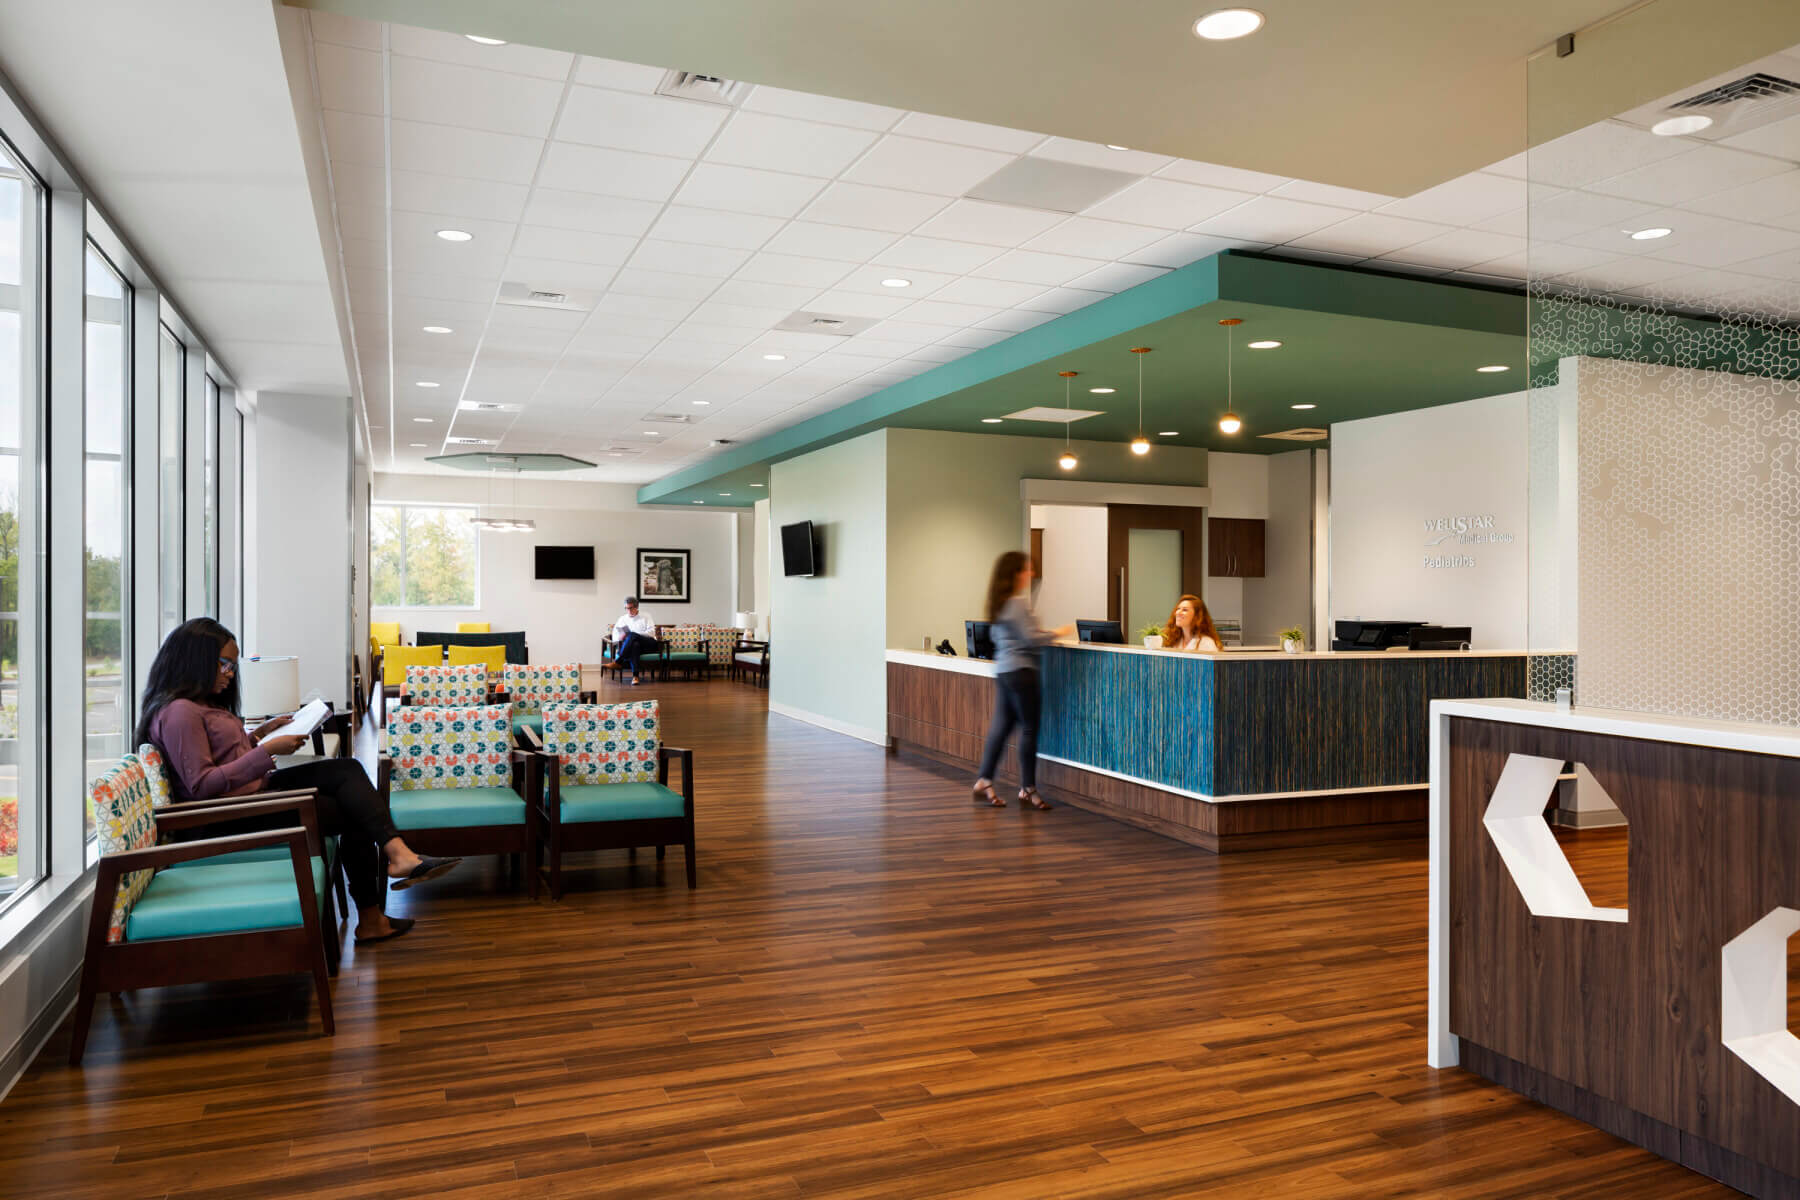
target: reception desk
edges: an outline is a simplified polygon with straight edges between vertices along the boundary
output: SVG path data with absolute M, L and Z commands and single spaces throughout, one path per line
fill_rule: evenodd
M 1424 833 L 1430 700 L 1446 698 L 1523 697 L 1528 659 L 1524 652 L 1304 653 L 1235 652 L 1199 654 L 1061 642 L 1044 651 L 1045 708 L 1040 738 L 1040 784 L 1049 795 L 1217 851 Z M 893 748 L 974 770 L 993 706 L 992 663 L 905 650 L 888 651 L 888 732 Z M 1018 778 L 1009 760 L 1002 779 Z

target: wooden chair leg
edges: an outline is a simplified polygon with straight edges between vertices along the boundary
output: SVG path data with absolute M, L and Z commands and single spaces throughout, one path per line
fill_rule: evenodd
M 687 885 L 690 890 L 697 889 L 697 871 L 695 843 L 691 835 L 684 845 L 684 852 L 686 871 Z
M 666 857 L 666 846 L 660 844 L 656 846 L 656 858 L 659 863 L 664 861 Z
M 328 1036 L 334 1035 L 335 1028 L 328 974 L 323 946 L 321 946 L 312 969 L 323 1032 Z
M 95 1000 L 95 994 L 88 965 L 84 965 L 77 1001 L 72 1018 L 71 1043 L 69 1062 L 71 1066 L 79 1066 L 85 1051 Z
M 564 891 L 562 871 L 562 848 L 559 840 L 552 839 L 550 850 L 550 859 L 551 865 L 550 874 L 551 896 L 554 901 L 560 901 L 563 897 Z

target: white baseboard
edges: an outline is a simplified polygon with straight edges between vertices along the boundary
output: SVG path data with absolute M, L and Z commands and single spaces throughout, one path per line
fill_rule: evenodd
M 0 1058 L 0 1101 L 4 1100 L 72 1010 L 79 990 L 80 973 L 77 969 L 57 991 L 50 1004 L 41 1011 L 6 1055 Z
M 883 747 L 887 747 L 888 739 L 886 733 L 877 731 L 794 707 L 771 699 L 767 707 L 771 713 L 790 718 Z

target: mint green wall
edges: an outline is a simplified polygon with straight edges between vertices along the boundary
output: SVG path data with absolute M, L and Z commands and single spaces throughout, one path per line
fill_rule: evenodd
M 936 641 L 947 637 L 962 653 L 964 620 L 981 617 L 987 578 L 995 558 L 1006 550 L 1024 548 L 1025 517 L 1020 485 L 1023 480 L 1056 478 L 1095 482 L 1198 486 L 1207 484 L 1206 450 L 1157 445 L 1145 459 L 1132 456 L 1126 444 L 1111 442 L 1074 442 L 1081 465 L 1072 475 L 1061 472 L 1054 462 L 1061 445 L 1045 439 L 900 429 L 888 430 L 886 601 L 888 645 L 917 648 L 927 633 Z M 1092 546 L 1092 552 L 1104 563 L 1106 546 Z
M 809 717 L 854 736 L 884 742 L 886 726 L 886 637 L 887 511 L 886 462 L 889 431 L 878 431 L 773 465 L 769 485 L 771 709 Z M 781 573 L 780 526 L 809 519 L 820 529 L 825 569 L 815 578 L 789 578 Z

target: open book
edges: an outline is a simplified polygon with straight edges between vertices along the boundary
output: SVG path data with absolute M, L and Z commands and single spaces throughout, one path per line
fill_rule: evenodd
M 321 726 L 330 714 L 331 710 L 327 702 L 321 699 L 315 699 L 296 711 L 288 721 L 268 733 L 263 740 L 278 736 L 299 735 L 304 736 L 309 735 Z

